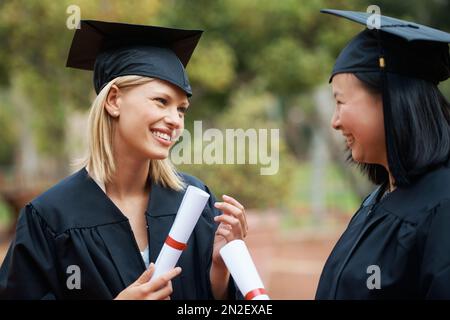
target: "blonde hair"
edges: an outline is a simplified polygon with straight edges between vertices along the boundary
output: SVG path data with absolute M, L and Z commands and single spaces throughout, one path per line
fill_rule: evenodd
M 143 84 L 152 81 L 152 78 L 131 75 L 118 77 L 109 82 L 100 92 L 93 102 L 90 111 L 88 122 L 88 153 L 81 163 L 88 168 L 90 176 L 104 183 L 111 182 L 116 169 L 113 153 L 113 140 L 114 126 L 113 119 L 109 114 L 104 107 L 108 94 L 112 85 L 115 85 L 120 88 Z M 162 160 L 150 159 L 149 170 L 149 177 L 153 182 L 177 191 L 184 189 L 185 185 L 171 161 L 167 158 Z

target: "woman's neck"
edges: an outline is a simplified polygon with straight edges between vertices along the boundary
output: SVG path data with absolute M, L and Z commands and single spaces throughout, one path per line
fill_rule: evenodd
M 379 163 L 387 170 L 388 174 L 388 179 L 389 179 L 387 187 L 388 187 L 388 191 L 391 192 L 395 190 L 396 188 L 395 184 L 395 180 L 389 169 L 388 161 L 386 156 L 383 161 L 383 162 Z
M 391 192 L 395 190 L 396 188 L 395 184 L 395 180 L 394 178 L 388 170 L 389 176 L 389 185 L 388 183 L 389 192 Z
M 137 196 L 148 193 L 148 188 L 149 160 L 141 161 L 125 157 L 115 157 L 116 161 L 116 168 L 112 182 L 105 184 L 106 192 L 109 194 L 119 199 L 121 199 L 130 196 Z

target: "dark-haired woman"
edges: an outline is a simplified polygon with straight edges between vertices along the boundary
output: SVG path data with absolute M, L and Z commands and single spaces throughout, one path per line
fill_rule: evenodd
M 395 26 L 389 18 L 383 17 L 381 30 L 365 30 L 356 36 L 341 53 L 336 62 L 331 79 L 336 106 L 332 121 L 332 127 L 344 134 L 352 158 L 378 187 L 363 202 L 334 248 L 324 267 L 316 295 L 316 299 L 450 299 L 450 106 L 437 87 L 438 83 L 450 77 L 450 62 L 447 43 L 443 39 L 450 39 L 450 34 L 438 33 L 444 38 L 437 38 L 431 33 L 429 41 L 406 41 L 405 28 L 395 31 L 396 27 L 409 24 L 398 19 Z M 360 16 L 350 13 L 338 11 L 326 11 L 358 22 Z M 419 24 L 418 29 L 432 32 Z

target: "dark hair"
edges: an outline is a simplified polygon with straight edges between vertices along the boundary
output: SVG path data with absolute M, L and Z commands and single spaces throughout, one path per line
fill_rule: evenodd
M 425 80 L 407 77 L 395 74 L 386 73 L 388 84 L 387 88 L 390 105 L 390 128 L 385 128 L 386 140 L 391 139 L 391 151 L 387 146 L 388 159 L 390 168 L 394 165 L 403 170 L 391 172 L 398 187 L 407 186 L 429 171 L 448 162 L 450 155 L 450 105 L 438 88 L 437 85 Z M 387 170 L 382 166 L 377 164 L 361 164 L 357 165 L 368 177 L 374 184 L 384 184 L 389 178 Z M 359 73 L 355 74 L 368 90 L 373 93 L 382 94 L 380 77 L 374 74 L 370 75 Z M 389 152 L 397 152 L 396 157 L 390 157 Z M 392 160 L 401 163 L 391 163 Z

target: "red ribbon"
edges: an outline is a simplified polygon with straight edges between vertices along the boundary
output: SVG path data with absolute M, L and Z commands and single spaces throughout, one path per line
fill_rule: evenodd
M 264 288 L 259 288 L 252 290 L 248 292 L 245 296 L 245 300 L 251 300 L 255 297 L 260 295 L 264 295 L 268 293 L 267 292 Z
M 166 239 L 165 243 L 169 246 L 175 249 L 183 251 L 187 246 L 186 244 L 179 242 L 174 239 L 170 237 L 170 234 Z

